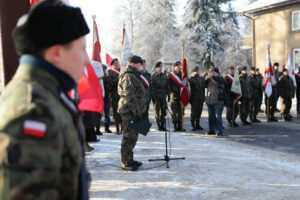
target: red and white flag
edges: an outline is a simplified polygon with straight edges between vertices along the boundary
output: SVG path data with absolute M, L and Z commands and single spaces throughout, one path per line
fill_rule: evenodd
M 288 69 L 289 75 L 293 81 L 295 88 L 297 85 L 295 77 L 295 66 L 294 61 L 292 64 L 291 60 L 290 53 L 288 53 L 287 59 L 286 61 L 285 68 Z
M 124 66 L 125 66 L 128 60 L 128 59 L 131 55 L 131 49 L 128 37 L 125 29 L 125 24 L 123 28 L 123 33 L 122 48 L 122 54 L 121 58 L 122 56 L 121 63 L 122 61 L 121 65 Z
M 268 45 L 267 52 L 267 61 L 264 75 L 263 84 L 264 90 L 267 97 L 270 97 L 272 93 L 272 85 L 274 85 L 276 84 L 276 80 L 274 74 L 271 62 L 270 53 L 270 45 Z
M 187 64 L 187 60 L 185 57 L 182 62 L 182 76 L 181 85 L 182 85 L 180 93 L 180 98 L 181 102 L 185 108 L 189 102 L 189 92 L 188 77 Z
M 93 22 L 93 46 L 92 61 L 92 65 L 96 74 L 98 78 L 98 79 L 104 76 L 104 72 L 102 66 L 101 56 L 100 55 L 101 51 L 101 47 L 99 37 L 97 25 L 95 19 Z M 103 79 L 100 79 L 99 81 L 102 88 L 102 95 L 105 96 L 104 85 Z

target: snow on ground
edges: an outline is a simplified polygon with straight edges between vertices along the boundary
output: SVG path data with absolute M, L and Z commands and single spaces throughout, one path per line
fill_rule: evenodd
M 185 157 L 185 160 L 173 160 L 169 162 L 170 167 L 166 168 L 165 161 L 149 162 L 148 159 L 164 158 L 165 152 L 165 136 L 163 132 L 158 132 L 154 128 L 146 137 L 140 135 L 135 151 L 135 159 L 144 163 L 140 170 L 136 172 L 127 172 L 120 169 L 120 144 L 122 136 L 110 134 L 106 134 L 100 137 L 101 142 L 92 144 L 95 150 L 87 155 L 87 164 L 93 178 L 90 194 L 91 200 L 110 199 L 192 199 L 216 200 L 223 199 L 237 200 L 244 199 L 270 200 L 277 199 L 295 200 L 300 198 L 300 161 L 299 156 L 238 142 L 241 140 L 251 140 L 251 136 L 230 135 L 230 129 L 225 130 L 227 137 L 205 136 L 205 131 L 191 133 L 188 119 L 185 119 L 185 126 L 188 130 L 184 133 L 180 132 L 171 132 L 171 157 Z M 207 131 L 207 114 L 205 110 L 201 124 Z M 274 133 L 273 137 L 286 137 Z M 189 117 L 189 107 L 186 111 L 186 117 Z M 264 137 L 263 133 L 252 137 Z

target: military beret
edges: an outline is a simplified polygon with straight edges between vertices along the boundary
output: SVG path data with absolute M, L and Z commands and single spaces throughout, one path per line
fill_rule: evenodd
M 287 68 L 283 68 L 282 72 L 288 71 L 288 69 Z
M 243 66 L 242 68 L 241 66 L 241 71 L 246 70 L 247 70 L 247 66 Z
M 259 68 L 254 69 L 257 71 L 259 71 Z
M 232 66 L 230 66 L 226 69 L 230 69 L 234 70 L 234 67 Z
M 47 0 L 35 4 L 31 8 L 28 13 L 22 16 L 18 21 L 16 26 L 13 31 L 13 38 L 16 49 L 19 55 L 28 53 L 31 54 L 37 54 L 42 50 L 51 46 L 59 44 L 66 44 L 71 42 L 89 33 L 89 29 L 87 24 L 81 12 L 80 8 L 71 7 L 64 4 L 59 0 Z
M 192 70 L 192 72 L 200 71 L 198 70 L 201 68 L 198 67 L 194 67 Z
M 119 61 L 117 60 L 119 59 L 115 58 L 111 61 L 110 65 L 113 65 L 115 61 L 116 62 Z
M 157 68 L 158 67 L 162 67 L 163 65 L 163 63 L 159 61 L 159 62 L 156 63 L 155 67 Z
M 256 69 L 256 67 L 251 67 L 250 69 L 251 71 L 255 71 Z
M 219 73 L 219 69 L 218 68 L 214 68 L 210 71 L 213 72 Z
M 173 66 L 181 66 L 181 61 L 178 61 L 174 63 Z
M 142 64 L 145 64 L 146 62 L 143 58 L 142 60 Z
M 273 64 L 275 65 L 273 66 L 279 66 L 279 63 L 277 62 Z
M 106 70 L 107 69 L 107 65 L 103 64 L 102 65 L 103 70 Z
M 141 65 L 142 63 L 143 62 L 141 57 L 134 55 L 133 55 L 128 58 L 128 62 L 134 63 L 136 64 L 140 63 Z

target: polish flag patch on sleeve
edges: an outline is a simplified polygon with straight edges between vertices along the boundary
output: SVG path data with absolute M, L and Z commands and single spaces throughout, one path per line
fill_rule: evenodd
M 46 133 L 47 127 L 46 123 L 36 121 L 32 120 L 25 120 L 23 126 L 23 131 L 24 135 L 36 137 L 40 138 L 44 138 Z

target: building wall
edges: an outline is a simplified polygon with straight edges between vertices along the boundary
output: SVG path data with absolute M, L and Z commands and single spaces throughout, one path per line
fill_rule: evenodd
M 279 62 L 281 70 L 283 64 L 285 64 L 286 50 L 286 45 L 287 43 L 287 48 L 290 53 L 292 58 L 292 50 L 295 48 L 300 48 L 300 31 L 292 32 L 291 29 L 291 13 L 296 10 L 300 10 L 300 4 L 295 6 L 283 8 L 275 11 L 255 16 L 255 40 L 256 66 L 263 70 L 264 70 L 266 66 L 267 46 L 268 44 L 272 45 L 270 50 L 271 54 L 271 63 Z

